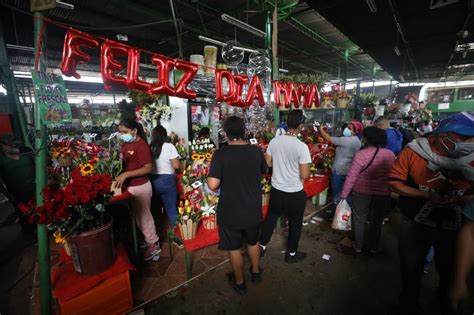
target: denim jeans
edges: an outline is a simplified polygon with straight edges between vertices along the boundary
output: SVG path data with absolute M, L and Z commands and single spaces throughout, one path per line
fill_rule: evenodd
M 169 219 L 170 224 L 174 226 L 176 225 L 177 215 L 177 192 L 176 179 L 175 174 L 162 174 L 158 175 L 153 175 L 151 176 L 153 188 L 154 193 L 159 195 L 163 202 L 165 210 Z
M 333 170 L 332 175 L 332 188 L 334 200 L 334 203 L 337 205 L 341 199 L 340 196 L 341 193 L 343 188 L 346 177 L 346 175 L 338 175 L 335 170 Z

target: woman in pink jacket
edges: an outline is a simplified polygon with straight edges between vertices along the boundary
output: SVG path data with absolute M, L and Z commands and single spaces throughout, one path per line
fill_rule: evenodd
M 377 253 L 384 213 L 384 209 L 390 205 L 390 189 L 386 182 L 388 179 L 388 174 L 395 160 L 395 156 L 390 150 L 383 148 L 386 146 L 387 138 L 384 131 L 376 127 L 369 127 L 364 129 L 363 134 L 363 140 L 364 148 L 355 154 L 353 161 L 347 175 L 340 198 L 347 199 L 352 191 L 352 220 L 355 239 L 354 250 L 359 253 L 364 249 L 368 249 L 372 255 Z M 368 229 L 366 234 L 366 225 Z

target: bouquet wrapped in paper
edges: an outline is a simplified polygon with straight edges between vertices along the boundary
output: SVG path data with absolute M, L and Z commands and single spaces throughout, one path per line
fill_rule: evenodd
M 201 218 L 201 211 L 198 210 L 197 207 L 193 207 L 191 202 L 189 200 L 185 200 L 183 204 L 182 200 L 178 208 L 178 216 L 177 221 L 181 236 L 183 240 L 190 240 L 195 238 L 197 231 L 198 223 Z

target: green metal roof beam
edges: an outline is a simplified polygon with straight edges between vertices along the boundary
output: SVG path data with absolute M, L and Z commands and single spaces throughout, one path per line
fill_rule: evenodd
M 316 32 L 294 17 L 290 17 L 289 20 L 284 21 L 297 29 L 304 34 L 310 37 L 327 48 L 334 50 L 342 59 L 346 59 L 346 53 L 333 45 L 327 40 Z M 355 66 L 360 68 L 363 71 L 372 76 L 372 70 L 367 69 L 360 65 L 354 60 L 348 56 L 347 61 Z

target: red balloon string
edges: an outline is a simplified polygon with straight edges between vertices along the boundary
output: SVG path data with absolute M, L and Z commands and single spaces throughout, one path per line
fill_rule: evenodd
M 74 28 L 62 24 L 58 22 L 52 20 L 48 18 L 39 18 L 35 17 L 33 21 L 41 20 L 52 25 L 59 27 L 66 30 L 73 29 L 74 31 Z M 154 52 L 140 48 L 131 46 L 129 45 L 125 45 L 132 48 L 134 48 L 138 49 L 142 52 L 144 52 L 153 55 L 157 53 L 155 52 Z M 100 36 L 93 34 L 92 34 L 85 32 L 89 35 L 103 41 L 110 40 L 110 39 Z M 203 67 L 204 68 L 213 70 L 217 70 L 217 68 L 199 64 L 192 63 L 199 67 Z M 44 29 L 44 24 L 43 26 L 40 33 L 40 38 L 42 38 Z M 40 49 L 38 49 L 38 54 L 37 58 L 39 58 L 39 54 L 41 53 Z

